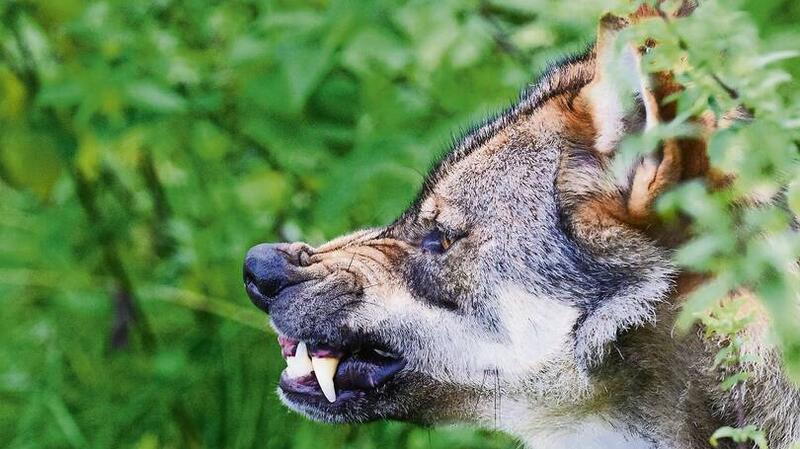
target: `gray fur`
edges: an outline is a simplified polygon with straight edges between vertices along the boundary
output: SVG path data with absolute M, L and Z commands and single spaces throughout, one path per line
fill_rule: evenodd
M 702 448 L 716 427 L 736 424 L 739 411 L 733 398 L 717 389 L 722 374 L 711 369 L 714 350 L 697 329 L 688 335 L 674 335 L 675 314 L 687 289 L 679 288 L 690 275 L 671 266 L 668 239 L 610 220 L 586 223 L 578 211 L 589 200 L 625 198 L 627 191 L 610 172 L 608 159 L 595 153 L 592 141 L 576 134 L 567 122 L 583 116 L 571 110 L 595 75 L 595 52 L 591 50 L 554 67 L 533 87 L 526 91 L 518 104 L 465 135 L 431 173 L 414 204 L 390 226 L 349 235 L 315 249 L 299 243 L 281 246 L 301 282 L 283 290 L 270 307 L 272 323 L 281 332 L 302 340 L 340 343 L 362 338 L 379 341 L 409 360 L 406 368 L 378 391 L 345 405 L 302 403 L 283 396 L 289 406 L 316 419 L 335 422 L 361 422 L 387 418 L 431 424 L 465 422 L 509 431 L 534 447 Z M 800 394 L 782 375 L 776 350 L 766 345 L 763 329 L 752 331 L 750 348 L 762 356 L 744 399 L 746 421 L 766 428 L 772 449 L 785 449 L 800 438 Z M 437 227 L 456 241 L 442 254 L 422 250 L 419 243 Z M 640 101 L 620 125 L 630 132 L 641 128 L 644 111 Z

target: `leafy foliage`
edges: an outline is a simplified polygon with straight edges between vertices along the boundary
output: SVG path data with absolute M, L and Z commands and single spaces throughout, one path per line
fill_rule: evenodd
M 328 427 L 308 422 L 280 406 L 272 390 L 283 363 L 260 314 L 247 304 L 240 281 L 240 263 L 246 248 L 259 241 L 302 239 L 315 243 L 355 227 L 386 223 L 405 206 L 421 182 L 422 174 L 460 128 L 511 102 L 519 90 L 557 56 L 583 49 L 593 38 L 597 18 L 606 8 L 620 8 L 618 1 L 496 0 L 437 1 L 267 0 L 129 2 L 120 0 L 9 0 L 0 3 L 0 303 L 0 439 L 15 447 L 231 447 L 410 447 L 515 447 L 506 437 L 467 429 L 427 430 L 397 423 Z M 787 231 L 791 216 L 777 207 L 748 208 L 736 222 L 730 206 L 755 190 L 773 194 L 797 176 L 798 93 L 789 82 L 800 75 L 800 63 L 788 51 L 800 47 L 800 6 L 791 0 L 765 0 L 757 2 L 707 2 L 692 19 L 647 30 L 663 42 L 651 58 L 655 67 L 689 61 L 681 79 L 690 87 L 681 99 L 682 111 L 723 111 L 741 101 L 755 112 L 755 122 L 714 135 L 711 149 L 715 164 L 742 174 L 730 188 L 713 194 L 694 184 L 672 194 L 661 203 L 665 215 L 687 214 L 694 219 L 699 236 L 676 256 L 686 266 L 716 275 L 687 307 L 687 316 L 704 316 L 727 291 L 753 285 L 773 318 L 791 372 L 800 372 L 800 337 L 791 310 L 791 293 L 798 290 L 786 267 L 800 251 L 796 237 Z M 800 186 L 795 182 L 786 192 L 791 211 L 800 212 Z M 715 77 L 731 85 L 741 97 L 732 100 Z
M 732 439 L 735 443 L 745 443 L 749 441 L 753 441 L 759 449 L 767 449 L 768 447 L 766 439 L 762 432 L 758 430 L 755 426 L 751 425 L 741 428 L 723 427 L 714 432 L 710 439 L 710 442 L 713 447 L 717 447 L 719 443 L 719 439 L 728 438 Z
M 729 394 L 735 403 L 744 397 L 750 375 L 746 370 L 755 355 L 746 353 L 741 333 L 760 311 L 746 308 L 743 297 L 752 296 L 758 298 L 772 325 L 772 335 L 784 355 L 786 373 L 800 382 L 800 279 L 796 268 L 800 252 L 800 238 L 796 231 L 796 181 L 799 177 L 800 121 L 800 95 L 790 83 L 797 74 L 798 45 L 786 41 L 763 42 L 751 17 L 732 8 L 744 4 L 708 0 L 688 19 L 655 21 L 629 30 L 632 40 L 654 39 L 659 45 L 645 57 L 644 63 L 650 71 L 672 70 L 678 82 L 687 88 L 677 96 L 678 114 L 673 121 L 626 142 L 625 152 L 631 154 L 649 151 L 664 137 L 694 135 L 690 119 L 705 114 L 718 123 L 726 121 L 729 113 L 738 109 L 752 116 L 752 120 L 734 122 L 711 135 L 708 149 L 711 165 L 722 173 L 735 175 L 724 187 L 712 190 L 697 182 L 686 184 L 668 193 L 659 204 L 660 212 L 669 220 L 682 216 L 691 218 L 694 237 L 676 252 L 674 260 L 690 271 L 706 274 L 710 280 L 691 294 L 683 309 L 679 324 L 685 329 L 696 320 L 701 320 L 709 337 L 719 342 L 721 349 L 714 360 L 723 377 L 719 387 Z M 751 441 L 761 448 L 767 447 L 764 431 L 746 422 L 738 422 L 736 427 L 722 427 L 710 437 L 710 443 L 716 447 L 720 438 L 728 438 L 738 443 Z
M 655 130 L 654 134 L 683 134 L 689 117 L 704 112 L 713 113 L 716 120 L 723 121 L 727 113 L 740 106 L 753 114 L 753 120 L 747 123 L 735 123 L 711 136 L 709 150 L 712 166 L 725 173 L 735 173 L 735 178 L 725 188 L 710 192 L 699 184 L 691 183 L 673 191 L 661 204 L 663 213 L 672 217 L 681 213 L 691 217 L 696 237 L 676 253 L 676 261 L 687 268 L 714 276 L 714 280 L 696 292 L 684 311 L 684 324 L 698 314 L 704 316 L 716 301 L 745 289 L 754 290 L 769 313 L 784 351 L 789 371 L 800 380 L 800 319 L 796 294 L 800 289 L 794 267 L 800 253 L 800 240 L 792 228 L 794 212 L 786 207 L 785 197 L 795 195 L 793 182 L 800 173 L 798 162 L 798 143 L 800 139 L 800 103 L 798 93 L 788 84 L 792 79 L 790 68 L 776 64 L 782 60 L 800 57 L 800 52 L 780 44 L 771 49 L 759 41 L 755 27 L 745 15 L 731 12 L 729 2 L 708 1 L 688 20 L 658 22 L 639 32 L 655 38 L 660 44 L 647 59 L 654 70 L 678 67 L 676 77 L 687 88 L 679 97 L 679 116 L 663 130 Z M 717 19 L 713 32 L 718 37 L 730 35 L 729 39 L 713 39 L 706 24 Z M 638 140 L 648 140 L 647 133 Z M 729 335 L 738 330 L 729 328 Z

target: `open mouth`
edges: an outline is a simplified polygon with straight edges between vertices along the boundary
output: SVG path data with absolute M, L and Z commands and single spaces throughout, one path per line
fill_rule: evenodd
M 349 345 L 342 347 L 325 344 L 303 342 L 282 335 L 277 338 L 288 366 L 282 374 L 279 385 L 284 393 L 295 395 L 303 399 L 321 402 L 323 397 L 330 403 L 340 402 L 359 397 L 378 389 L 405 366 L 406 362 L 403 358 L 379 346 L 368 344 Z

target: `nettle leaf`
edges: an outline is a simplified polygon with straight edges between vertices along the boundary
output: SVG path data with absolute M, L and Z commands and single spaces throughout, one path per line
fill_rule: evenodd
M 794 215 L 800 217 L 800 178 L 791 183 L 787 189 L 787 194 L 786 192 L 788 206 Z
M 785 338 L 781 346 L 784 361 L 787 373 L 789 374 L 790 378 L 796 385 L 800 385 L 800 339 L 795 334 L 794 338 Z
M 349 74 L 344 72 L 335 72 L 326 77 L 309 101 L 309 109 L 314 111 L 315 116 L 336 121 L 343 126 L 350 127 L 362 108 L 360 94 L 362 82 Z
M 5 180 L 15 187 L 32 191 L 41 200 L 49 199 L 60 176 L 63 168 L 61 159 L 57 149 L 57 141 L 45 130 L 35 130 L 25 127 L 15 127 L 4 125 L 5 127 L 0 135 L 0 167 L 4 170 L 0 172 L 9 178 Z
M 21 80 L 11 71 L 0 66 L 0 118 L 7 118 L 13 120 L 19 120 L 26 108 L 26 101 L 28 94 L 27 89 Z
M 36 99 L 37 104 L 41 106 L 68 107 L 78 105 L 84 99 L 87 94 L 87 86 L 82 82 L 78 80 L 65 80 L 65 81 L 45 85 L 41 89 Z
M 704 234 L 692 240 L 678 249 L 674 256 L 674 260 L 679 264 L 683 266 L 702 271 L 715 268 L 714 263 L 721 257 L 729 256 L 735 248 L 736 241 L 733 235 L 723 234 Z
M 530 18 L 541 12 L 541 4 L 537 2 L 528 0 L 492 0 L 490 3 L 494 6 L 501 9 L 516 13 L 525 13 L 530 14 Z
M 211 161 L 217 161 L 234 149 L 234 145 L 226 134 L 214 124 L 208 121 L 200 121 L 192 127 L 192 143 L 198 154 L 204 159 Z
M 265 120 L 261 117 L 247 118 L 242 125 L 241 129 L 244 134 L 251 137 L 262 145 L 261 151 L 270 153 L 278 162 L 281 169 L 298 174 L 309 173 L 318 170 L 321 165 L 329 159 L 330 155 L 326 150 L 324 144 L 315 131 L 309 126 L 305 126 L 301 123 L 290 123 L 286 121 L 274 120 Z
M 490 49 L 494 42 L 491 32 L 490 25 L 484 20 L 478 17 L 470 17 L 466 23 L 460 28 L 458 37 L 454 42 L 448 53 L 448 60 L 453 67 L 458 69 L 471 66 L 483 59 Z
M 557 37 L 552 29 L 541 23 L 537 22 L 532 22 L 517 29 L 511 37 L 511 42 L 522 50 L 531 50 L 549 46 L 555 43 Z
M 236 188 L 237 195 L 244 206 L 251 210 L 258 211 L 265 214 L 276 214 L 284 208 L 288 203 L 290 198 L 289 191 L 291 187 L 285 175 L 279 172 L 272 170 L 261 169 L 245 176 L 238 184 Z
M 162 113 L 177 113 L 184 112 L 187 108 L 187 102 L 185 98 L 166 87 L 151 81 L 138 81 L 128 85 L 125 90 L 128 100 L 132 105 L 148 111 Z
M 460 25 L 456 17 L 455 7 L 446 2 L 436 2 L 434 3 L 412 3 L 408 4 L 395 13 L 393 18 L 396 23 L 414 43 L 415 54 L 417 63 L 423 71 L 429 73 L 437 69 L 444 59 L 447 52 L 458 38 Z
M 342 54 L 342 65 L 360 76 L 371 75 L 377 72 L 392 76 L 400 73 L 410 63 L 410 53 L 400 38 L 387 30 L 380 28 L 368 28 L 359 32 L 356 36 L 352 38 Z
M 750 376 L 750 374 L 746 372 L 740 372 L 735 374 L 728 377 L 721 382 L 720 387 L 724 391 L 728 391 L 740 383 L 746 381 Z
M 734 361 L 735 361 L 734 349 L 731 345 L 723 347 L 715 356 L 714 361 L 714 368 L 716 368 L 723 364 L 727 365 Z
M 764 432 L 760 430 L 754 425 L 750 425 L 742 428 L 736 428 L 727 426 L 717 429 L 709 439 L 709 443 L 714 447 L 718 447 L 720 439 L 728 438 L 737 443 L 745 443 L 752 440 L 760 449 L 768 449 L 768 446 Z
M 306 101 L 316 87 L 332 67 L 333 51 L 329 48 L 320 48 L 316 43 L 296 44 L 292 43 L 285 46 L 279 53 L 277 57 L 284 74 L 288 91 L 289 106 L 291 111 L 297 113 L 305 106 Z
M 105 149 L 101 140 L 93 132 L 85 132 L 80 139 L 77 153 L 75 157 L 75 165 L 88 180 L 93 180 L 98 177 L 102 158 Z
M 715 278 L 704 284 L 690 294 L 679 315 L 676 325 L 679 329 L 685 332 L 704 314 L 716 303 L 727 296 L 730 291 L 736 284 L 733 273 L 729 273 L 722 272 Z
M 326 18 L 324 14 L 311 9 L 293 9 L 286 11 L 275 10 L 263 15 L 258 24 L 264 29 L 268 31 L 273 31 L 283 29 L 288 29 L 296 32 L 309 33 L 322 27 L 325 23 Z
M 269 53 L 270 48 L 267 42 L 254 36 L 246 35 L 238 38 L 231 44 L 228 55 L 231 64 L 244 64 L 261 60 L 266 57 Z

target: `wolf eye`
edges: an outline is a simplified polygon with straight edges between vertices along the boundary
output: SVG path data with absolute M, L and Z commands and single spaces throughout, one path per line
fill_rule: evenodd
M 421 242 L 421 248 L 425 251 L 441 254 L 448 250 L 456 240 L 440 230 L 433 230 L 424 237 Z

